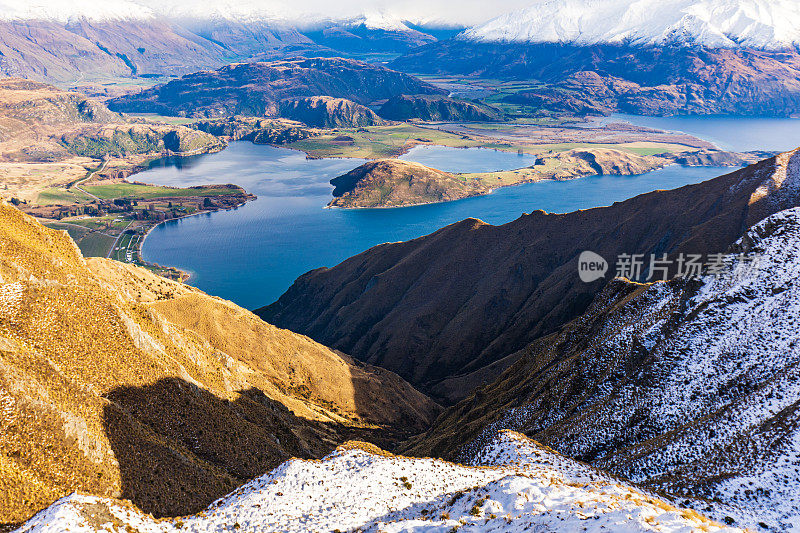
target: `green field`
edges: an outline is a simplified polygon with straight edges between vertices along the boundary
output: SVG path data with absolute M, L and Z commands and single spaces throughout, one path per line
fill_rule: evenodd
M 97 232 L 94 232 L 87 235 L 79 241 L 77 243 L 81 251 L 85 257 L 107 257 L 111 247 L 116 239 L 116 237 Z
M 76 188 L 67 189 L 63 188 L 54 187 L 43 190 L 39 194 L 36 203 L 40 205 L 64 205 L 89 202 L 93 200 L 92 198 Z
M 67 218 L 57 222 L 47 222 L 43 225 L 58 230 L 66 230 L 70 236 L 77 244 L 84 256 L 89 257 L 107 257 L 117 236 L 131 221 L 124 219 L 117 220 L 115 216 L 105 216 L 107 217 Z
M 75 225 L 69 224 L 65 224 L 57 222 L 48 222 L 43 224 L 49 228 L 57 230 L 63 230 L 67 231 L 70 236 L 73 240 L 77 241 L 87 235 L 90 231 L 89 229 L 82 226 Z
M 123 234 L 118 241 L 116 247 L 112 252 L 110 258 L 123 262 L 126 262 L 126 254 L 127 250 L 131 243 L 133 236 L 132 234 Z
M 233 195 L 241 193 L 241 189 L 236 189 L 221 187 L 206 188 L 202 189 L 176 188 L 126 183 L 116 183 L 114 184 L 87 186 L 83 187 L 86 191 L 102 199 L 108 200 L 118 198 L 139 198 L 143 199 L 167 197 L 210 196 L 220 196 Z
M 333 157 L 375 159 L 397 156 L 418 144 L 432 144 L 451 147 L 482 147 L 510 152 L 539 153 L 550 151 L 564 151 L 574 149 L 609 148 L 625 151 L 639 155 L 651 155 L 686 150 L 685 146 L 679 145 L 661 144 L 652 146 L 631 146 L 623 144 L 578 143 L 537 144 L 527 141 L 493 140 L 488 137 L 471 138 L 465 135 L 438 130 L 434 126 L 422 127 L 411 124 L 404 124 L 395 126 L 373 127 L 366 129 L 343 129 L 331 134 L 323 135 L 291 143 L 287 147 L 303 151 L 314 157 Z M 501 132 L 512 130 L 514 126 L 506 124 L 475 124 L 469 128 L 488 132 L 496 131 Z M 353 141 L 337 141 L 335 137 L 349 137 Z
M 434 127 L 422 127 L 411 124 L 393 125 L 395 126 L 373 127 L 366 129 L 343 129 L 331 134 L 318 136 L 288 144 L 287 147 L 303 151 L 314 157 L 337 157 L 373 159 L 397 156 L 417 144 L 433 144 L 452 147 L 486 147 L 509 151 L 527 148 L 531 145 L 475 140 L 464 135 L 438 130 Z M 353 141 L 337 141 L 336 137 L 350 137 Z
M 126 227 L 131 221 L 114 215 L 108 215 L 101 217 L 72 217 L 64 218 L 59 221 L 63 224 L 68 224 L 80 226 L 93 230 L 110 231 L 120 231 Z
M 138 247 L 144 235 L 137 233 L 126 233 L 122 235 L 114 248 L 110 257 L 121 262 L 127 262 L 142 265 L 138 252 Z M 130 261 L 128 258 L 128 251 L 131 255 Z

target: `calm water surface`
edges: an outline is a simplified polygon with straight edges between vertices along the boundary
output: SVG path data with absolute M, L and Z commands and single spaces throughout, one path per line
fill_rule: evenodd
M 685 117 L 655 117 L 617 114 L 594 120 L 590 124 L 602 124 L 614 122 L 627 122 L 636 125 L 665 130 L 684 132 L 712 142 L 722 149 L 736 151 L 764 150 L 769 151 L 785 151 L 794 149 L 800 146 L 800 119 L 772 118 L 751 118 L 716 116 L 712 117 L 693 116 Z
M 411 239 L 468 217 L 475 217 L 494 224 L 509 222 L 522 214 L 538 209 L 554 212 L 564 212 L 610 204 L 654 189 L 667 189 L 702 181 L 731 169 L 671 167 L 639 176 L 600 176 L 564 182 L 547 182 L 502 188 L 490 195 L 446 203 L 395 209 L 363 209 L 357 210 L 323 209 L 332 196 L 329 180 L 360 165 L 363 161 L 350 159 L 308 160 L 302 152 L 242 142 L 232 144 L 223 152 L 179 161 L 180 166 L 164 162 L 136 176 L 137 180 L 149 183 L 179 186 L 226 182 L 236 183 L 258 196 L 257 200 L 235 210 L 195 216 L 165 223 L 155 228 L 145 242 L 142 255 L 147 260 L 178 267 L 193 273 L 191 283 L 205 291 L 252 309 L 270 303 L 279 297 L 300 274 L 321 266 L 331 266 L 376 244 Z M 452 149 L 437 147 L 414 150 L 404 157 L 448 171 L 471 170 L 483 171 L 518 168 L 533 162 L 516 154 L 482 149 Z
M 417 146 L 397 159 L 420 163 L 427 166 L 450 172 L 460 173 L 477 172 L 492 172 L 517 169 L 533 165 L 537 159 L 534 155 L 524 154 L 520 155 L 512 153 L 483 148 L 456 148 L 440 146 Z

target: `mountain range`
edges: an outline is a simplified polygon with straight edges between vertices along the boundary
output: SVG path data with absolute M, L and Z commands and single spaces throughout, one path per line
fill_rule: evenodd
M 498 227 L 471 217 L 410 241 L 379 244 L 336 265 L 306 272 L 276 301 L 253 312 L 156 273 L 181 274 L 140 260 L 136 246 L 158 222 L 232 206 L 255 197 L 235 185 L 219 186 L 228 203 L 195 195 L 214 186 L 184 189 L 125 182 L 124 176 L 158 159 L 221 151 L 231 139 L 276 144 L 298 141 L 359 158 L 364 138 L 397 154 L 413 145 L 491 146 L 535 155 L 524 168 L 496 173 L 449 173 L 399 159 L 375 159 L 333 179 L 333 207 L 387 207 L 462 199 L 521 182 L 602 174 L 638 174 L 673 163 L 748 163 L 767 154 L 721 152 L 705 141 L 629 125 L 611 125 L 592 138 L 561 115 L 614 113 L 800 115 L 800 5 L 788 0 L 536 0 L 527 7 L 465 29 L 433 31 L 388 12 L 360 13 L 338 4 L 335 18 L 299 14 L 299 7 L 251 0 L 203 5 L 190 0 L 161 5 L 152 0 L 0 1 L 0 169 L 0 292 L 0 532 L 111 531 L 115 532 L 244 531 L 484 532 L 573 531 L 776 533 L 800 530 L 800 148 L 701 183 L 643 194 L 612 205 L 568 213 L 533 212 Z M 111 259 L 85 257 L 71 236 L 100 235 Z M 35 80 L 90 86 L 102 100 Z M 449 95 L 466 80 L 477 101 Z M 687 259 L 701 263 L 692 275 L 683 275 Z M 22 211 L 49 218 L 48 227 Z M 396 123 L 411 120 L 457 124 Z
M 727 514 L 742 522 L 777 531 L 791 531 L 800 509 L 799 440 L 798 409 L 800 397 L 796 376 L 800 369 L 797 272 L 800 268 L 800 208 L 779 212 L 755 225 L 731 247 L 720 270 L 698 279 L 641 284 L 618 278 L 606 286 L 583 315 L 554 334 L 526 346 L 521 359 L 491 385 L 483 387 L 438 419 L 434 428 L 408 446 L 412 453 L 457 459 L 469 457 L 494 438 L 496 427 L 517 430 L 567 455 L 679 498 L 698 498 L 713 503 L 695 508 L 721 518 Z M 784 187 L 797 187 L 800 167 L 794 155 Z
M 216 68 L 243 57 L 268 56 L 288 48 L 295 54 L 304 49 L 316 48 L 310 40 L 291 28 L 274 28 L 258 23 L 248 24 L 226 20 L 186 24 L 200 34 L 172 21 L 155 18 L 98 20 L 79 18 L 67 21 L 30 19 L 0 21 L 0 72 L 5 75 L 52 82 L 93 84 L 99 80 L 137 77 L 176 76 L 199 70 Z
M 398 53 L 437 40 L 422 28 L 414 29 L 391 17 L 376 15 L 344 18 L 334 21 L 317 18 L 292 21 L 258 11 L 246 12 L 198 6 L 186 9 L 148 6 L 122 0 L 99 5 L 21 4 L 5 4 L 0 21 L 0 74 L 43 81 L 85 85 L 97 91 L 107 90 L 99 83 L 120 78 L 140 78 L 177 76 L 201 70 L 218 68 L 234 61 L 271 59 L 303 55 L 320 55 L 327 56 L 378 51 Z
M 463 39 L 490 42 L 567 43 L 579 45 L 610 44 L 647 46 L 678 45 L 690 45 L 708 48 L 750 48 L 770 50 L 793 49 L 800 43 L 800 5 L 791 0 L 539 0 L 531 3 L 530 7 L 502 15 L 487 22 L 467 29 L 458 36 Z
M 289 117 L 295 119 L 324 110 L 319 107 L 315 110 L 309 101 L 300 101 L 306 97 L 323 96 L 353 100 L 348 106 L 350 116 L 359 107 L 358 114 L 374 122 L 379 120 L 371 111 L 356 104 L 367 104 L 401 94 L 441 94 L 445 91 L 409 75 L 380 66 L 348 59 L 347 58 L 297 58 L 268 62 L 235 63 L 213 71 L 197 72 L 141 92 L 113 99 L 109 103 L 110 109 L 128 112 L 152 112 L 171 115 L 217 118 L 240 114 L 260 116 L 276 116 L 282 111 Z M 317 115 L 308 119 L 309 124 L 320 125 Z M 317 99 L 315 104 L 322 104 L 323 100 Z
M 550 219 L 559 232 L 510 224 L 500 228 L 521 249 L 537 247 L 524 242 L 541 232 L 571 238 L 564 230 L 605 220 L 612 242 L 657 236 L 664 253 L 724 250 L 719 268 L 697 277 L 645 283 L 625 279 L 597 280 L 595 294 L 584 313 L 496 364 L 506 369 L 490 384 L 461 380 L 460 388 L 474 392 L 436 418 L 438 407 L 391 372 L 358 363 L 307 338 L 266 324 L 245 310 L 139 268 L 102 259 L 83 260 L 66 234 L 46 229 L 6 204 L 0 205 L 0 351 L 5 371 L 0 387 L 2 491 L 4 520 L 27 517 L 44 503 L 58 500 L 22 525 L 21 531 L 101 530 L 192 531 L 223 529 L 406 531 L 413 528 L 518 531 L 534 529 L 648 531 L 739 531 L 746 527 L 778 532 L 790 530 L 798 511 L 797 390 L 797 278 L 800 228 L 800 152 L 794 151 L 699 185 L 647 194 L 616 205 L 568 215 L 528 215 L 520 221 Z M 355 259 L 369 275 L 371 254 L 403 251 L 447 233 L 442 231 L 414 242 L 381 246 Z M 400 457 L 363 443 L 338 444 L 356 435 L 389 446 L 429 425 L 430 429 L 399 444 Z M 445 252 L 428 248 L 403 261 L 418 270 Z M 450 259 L 449 279 L 467 278 L 469 262 Z M 497 267 L 473 270 L 484 279 L 501 279 L 506 267 L 499 256 Z M 577 277 L 577 263 L 571 262 L 559 278 Z M 389 293 L 376 281 L 363 292 Z M 290 460 L 288 456 L 322 457 L 321 461 Z M 452 283 L 453 305 L 464 307 Z M 483 248 L 467 240 L 473 257 Z M 470 222 L 474 233 L 492 228 Z M 147 513 L 172 517 L 154 521 Z
M 800 39 L 800 5 L 791 1 L 741 0 L 721 1 L 699 0 L 545 0 L 469 29 L 451 39 L 416 48 L 391 63 L 391 67 L 410 72 L 527 80 L 532 86 L 508 97 L 506 101 L 561 112 L 605 114 L 616 112 L 655 115 L 715 114 L 789 116 L 800 112 L 800 87 L 797 83 L 800 60 L 796 47 Z
M 302 275 L 278 301 L 255 312 L 269 322 L 302 333 L 364 361 L 386 367 L 444 402 L 459 401 L 468 390 L 490 381 L 519 357 L 519 351 L 536 339 L 548 335 L 584 312 L 615 271 L 613 266 L 619 254 L 706 254 L 725 251 L 745 230 L 772 213 L 799 205 L 797 155 L 791 152 L 702 183 L 668 191 L 655 191 L 610 206 L 563 214 L 537 211 L 497 227 L 471 218 L 408 242 L 378 245 L 331 268 L 319 268 Z M 587 249 L 598 253 L 612 265 L 605 277 L 586 284 L 577 276 L 578 256 Z

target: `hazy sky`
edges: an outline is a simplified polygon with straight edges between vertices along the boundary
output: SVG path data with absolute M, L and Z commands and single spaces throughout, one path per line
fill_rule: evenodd
M 114 17 L 141 17 L 150 15 L 201 16 L 213 14 L 245 19 L 251 17 L 265 19 L 273 18 L 288 19 L 293 22 L 314 21 L 321 17 L 339 19 L 352 17 L 363 14 L 387 14 L 391 17 L 416 22 L 441 22 L 453 25 L 470 25 L 483 22 L 502 14 L 522 7 L 526 7 L 544 0 L 0 0 L 0 19 L 29 18 L 43 18 L 66 19 L 77 16 L 99 19 Z
M 343 11 L 357 12 L 370 11 L 384 11 L 411 20 L 425 19 L 457 22 L 463 24 L 472 24 L 482 22 L 494 17 L 513 10 L 531 5 L 535 1 L 529 0 L 395 0 L 389 1 L 377 0 L 299 0 L 295 2 L 287 2 L 290 6 L 301 7 L 310 12 L 316 12 L 335 16 Z
M 183 11 L 190 6 L 196 6 L 199 11 L 216 8 L 226 11 L 231 11 L 272 13 L 290 18 L 301 17 L 305 14 L 338 18 L 358 15 L 366 12 L 377 13 L 384 13 L 414 22 L 423 21 L 439 21 L 466 25 L 479 23 L 515 9 L 529 6 L 539 0 L 220 0 L 210 2 L 206 0 L 137 0 L 153 7 L 157 12 L 172 9 Z

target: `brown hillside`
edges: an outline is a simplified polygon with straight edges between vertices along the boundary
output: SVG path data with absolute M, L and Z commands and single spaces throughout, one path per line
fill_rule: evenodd
M 327 205 L 338 207 L 393 207 L 455 200 L 488 192 L 490 188 L 476 181 L 467 181 L 452 174 L 428 167 L 418 163 L 394 159 L 385 159 L 366 163 L 347 173 L 330 181 L 335 187 L 333 193 L 334 199 Z
M 360 437 L 388 445 L 401 436 L 422 430 L 436 414 L 438 406 L 388 371 L 354 363 L 303 336 L 275 328 L 244 309 L 135 267 L 103 259 L 84 260 L 66 233 L 49 230 L 7 204 L 0 204 L 0 477 L 0 523 L 20 522 L 61 496 L 75 490 L 130 499 L 147 513 L 175 515 L 195 512 L 238 485 L 292 456 L 319 457 L 350 437 Z
M 325 128 L 346 128 L 383 125 L 387 123 L 367 107 L 347 99 L 327 96 L 312 96 L 308 97 L 285 100 L 279 103 L 279 115 L 285 118 L 302 122 L 310 126 Z
M 503 113 L 498 109 L 488 105 L 471 101 L 451 98 L 443 95 L 399 95 L 389 99 L 378 112 L 382 117 L 392 120 L 404 121 L 414 119 L 426 121 L 475 121 L 479 122 L 503 120 Z
M 281 100 L 323 95 L 351 100 L 363 105 L 404 93 L 439 94 L 445 91 L 412 76 L 377 65 L 351 59 L 318 57 L 312 58 L 297 58 L 266 62 L 234 63 L 213 71 L 196 72 L 136 94 L 119 97 L 109 102 L 110 107 L 115 110 L 130 112 L 153 112 L 171 115 L 183 115 L 208 118 L 217 118 L 236 114 L 258 116 L 276 116 Z
M 36 202 L 41 191 L 53 185 L 62 185 L 76 181 L 102 165 L 101 158 L 108 156 L 121 158 L 115 163 L 129 167 L 150 158 L 160 156 L 164 151 L 202 153 L 220 150 L 225 145 L 212 135 L 182 126 L 162 124 L 129 123 L 127 119 L 109 110 L 104 104 L 79 93 L 62 90 L 46 84 L 20 79 L 11 78 L 0 80 L 0 172 L 3 176 L 4 195 Z
M 798 318 L 800 249 L 800 208 L 780 212 L 755 226 L 732 248 L 719 276 L 642 284 L 615 278 L 598 294 L 588 311 L 553 334 L 535 341 L 524 349 L 515 363 L 491 384 L 479 388 L 438 418 L 432 429 L 402 445 L 401 452 L 459 460 L 472 456 L 501 429 L 513 429 L 571 456 L 655 490 L 696 500 L 693 508 L 731 516 L 744 515 L 755 530 L 786 531 L 800 508 L 800 479 L 796 446 L 800 425 L 800 390 L 797 386 L 800 358 L 800 322 Z M 794 174 L 793 187 L 800 181 L 800 173 Z M 748 259 L 737 264 L 739 253 Z
M 535 339 L 552 332 L 582 313 L 615 270 L 616 257 L 623 253 L 723 252 L 746 228 L 773 212 L 798 204 L 798 190 L 782 187 L 788 167 L 798 160 L 795 152 L 772 158 L 733 173 L 703 183 L 669 191 L 657 191 L 609 206 L 566 214 L 531 213 L 503 226 L 493 226 L 470 218 L 413 241 L 377 246 L 332 268 L 317 269 L 301 276 L 277 302 L 256 312 L 270 322 L 303 333 L 365 361 L 393 370 L 413 383 L 451 401 L 461 399 L 470 389 L 456 387 L 455 396 L 437 389 L 437 382 L 476 371 L 521 349 Z M 612 264 L 606 279 L 584 284 L 577 275 L 577 257 L 584 250 L 596 251 Z

